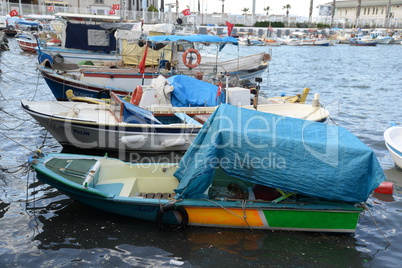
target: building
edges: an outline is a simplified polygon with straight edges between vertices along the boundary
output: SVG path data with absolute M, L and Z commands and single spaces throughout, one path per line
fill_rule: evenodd
M 371 27 L 376 26 L 382 26 L 397 27 L 401 25 L 402 19 L 402 0 L 361 0 L 360 9 L 357 0 L 350 0 L 346 1 L 332 1 L 319 6 L 319 15 L 323 18 L 327 19 L 332 17 L 332 10 L 335 10 L 333 18 L 333 22 L 343 23 L 350 22 L 355 24 L 358 26 L 367 26 Z M 335 5 L 335 8 L 332 6 Z

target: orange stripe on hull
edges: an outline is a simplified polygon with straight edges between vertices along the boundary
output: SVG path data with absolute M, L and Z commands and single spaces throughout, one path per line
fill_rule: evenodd
M 247 222 L 243 219 L 244 215 L 244 211 L 241 209 L 234 209 L 212 208 L 206 208 L 186 207 L 186 210 L 189 216 L 189 224 L 196 224 L 218 226 L 248 226 L 248 225 L 257 227 L 258 226 L 265 226 L 261 218 L 258 210 L 254 209 L 250 209 L 246 210 L 246 216 Z M 235 216 L 235 214 L 239 216 Z

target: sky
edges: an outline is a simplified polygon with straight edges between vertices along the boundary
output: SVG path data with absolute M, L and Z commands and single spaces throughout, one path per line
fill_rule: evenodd
M 287 12 L 282 7 L 288 4 L 291 6 L 289 13 L 294 15 L 309 17 L 310 0 L 255 0 L 256 4 L 255 13 L 258 14 L 265 14 L 264 9 L 265 7 L 269 6 L 270 8 L 269 14 L 284 14 Z M 242 14 L 242 10 L 245 8 L 249 8 L 249 12 L 251 15 L 252 11 L 253 0 L 224 0 L 224 9 L 225 13 L 238 14 Z M 222 1 L 218 0 L 200 0 L 201 10 L 205 13 L 222 12 Z M 198 0 L 178 0 L 179 4 L 179 9 L 180 11 L 186 8 L 189 4 L 190 10 L 197 11 L 198 9 Z M 313 17 L 318 16 L 318 8 L 316 8 L 318 5 L 332 2 L 332 0 L 313 0 Z M 177 0 L 165 0 L 165 4 L 170 3 L 175 3 Z

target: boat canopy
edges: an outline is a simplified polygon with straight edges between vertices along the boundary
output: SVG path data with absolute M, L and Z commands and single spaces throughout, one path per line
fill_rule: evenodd
M 149 36 L 145 39 L 152 42 L 177 42 L 182 41 L 187 42 L 220 43 L 231 43 L 237 45 L 239 41 L 235 38 L 230 36 L 226 37 L 222 37 L 211 35 L 207 35 L 199 34 L 197 35 L 190 35 L 186 36 L 182 35 L 163 35 Z
M 196 79 L 196 78 L 184 75 L 177 75 L 170 77 L 166 80 L 175 88 L 171 93 L 171 103 L 173 107 L 194 107 L 205 106 L 210 107 L 218 105 L 225 100 L 225 93 L 219 90 L 218 86 L 212 84 L 207 82 Z
M 174 175 L 180 180 L 179 187 L 175 190 L 179 198 L 199 198 L 205 193 L 212 182 L 215 169 L 220 168 L 229 175 L 258 184 L 276 188 L 291 192 L 334 201 L 355 202 L 365 202 L 373 190 L 379 186 L 386 178 L 382 169 L 373 151 L 355 136 L 342 127 L 265 113 L 226 104 L 222 104 L 209 118 L 192 144 L 181 160 L 178 168 Z
M 106 31 L 99 25 L 87 24 L 83 24 L 67 22 L 66 31 L 66 36 L 65 47 L 68 48 L 87 50 L 95 51 L 99 51 L 109 53 L 116 50 L 116 39 L 113 34 Z

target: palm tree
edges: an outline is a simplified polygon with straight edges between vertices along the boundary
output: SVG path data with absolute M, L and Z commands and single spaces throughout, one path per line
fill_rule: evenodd
M 333 0 L 331 11 L 331 26 L 333 25 L 334 17 L 335 14 L 336 0 Z
M 264 11 L 266 11 L 266 15 L 268 16 L 270 8 L 269 6 L 268 6 L 264 8 Z
M 247 14 L 247 13 L 249 10 L 249 8 L 243 8 L 241 11 L 244 13 L 242 14 Z
M 286 9 L 286 15 L 288 18 L 289 14 L 289 9 L 291 9 L 291 8 L 290 4 L 286 4 L 288 5 L 283 6 L 283 9 Z
M 356 16 L 355 27 L 359 27 L 357 26 L 358 24 L 358 20 L 360 16 L 361 8 L 361 0 L 359 0 L 357 1 L 356 12 Z
M 224 4 L 225 0 L 218 0 L 222 2 L 222 15 L 224 12 Z

